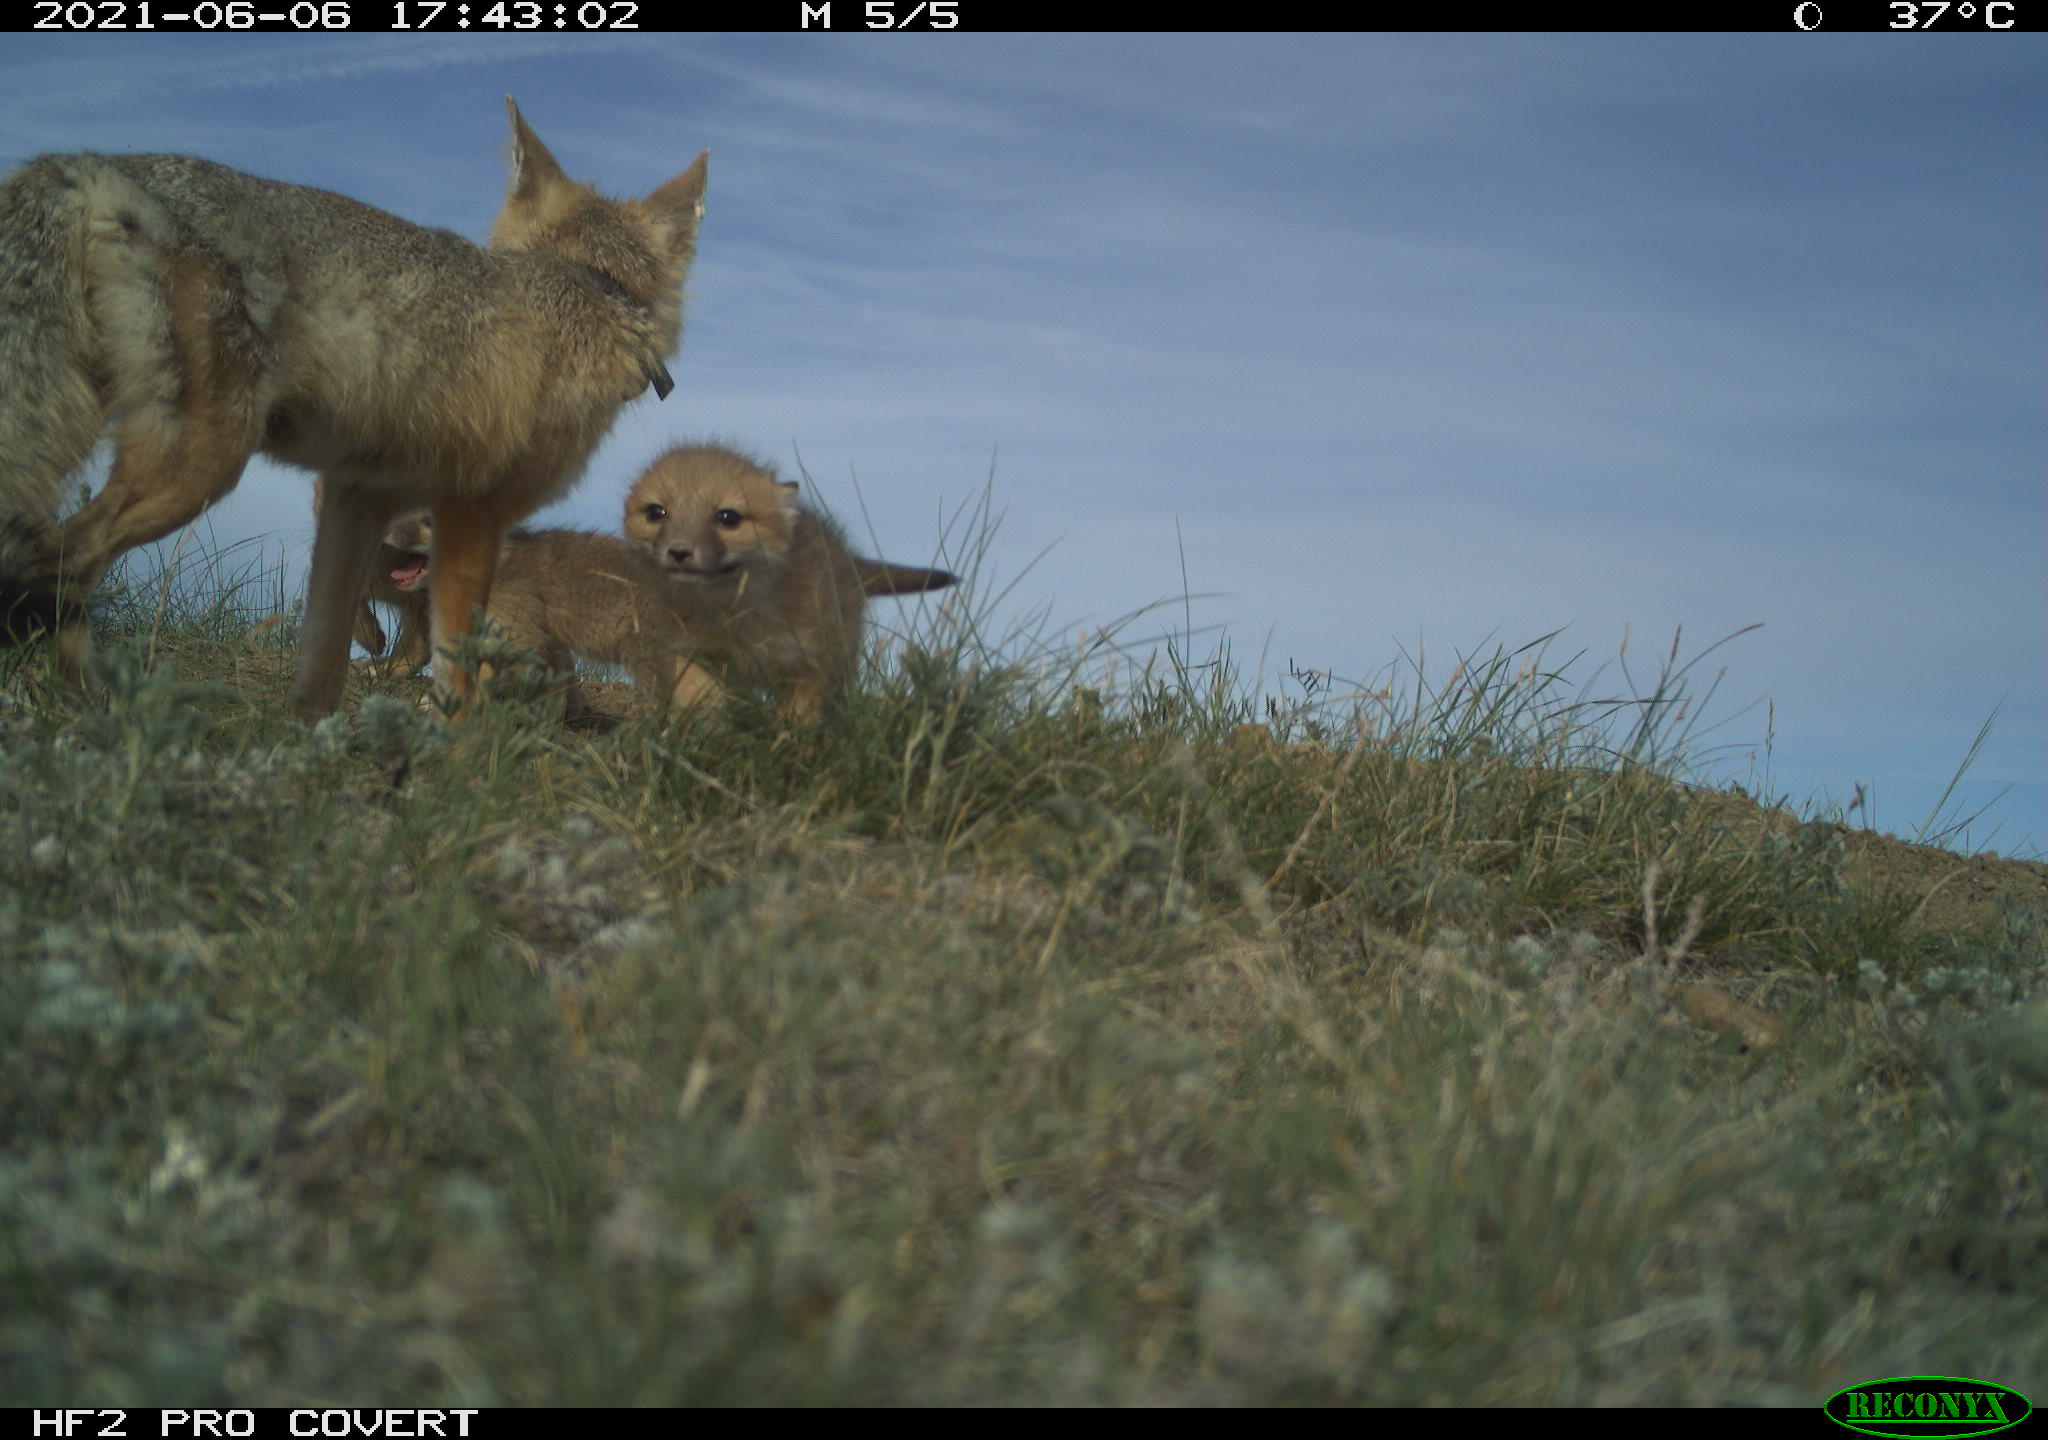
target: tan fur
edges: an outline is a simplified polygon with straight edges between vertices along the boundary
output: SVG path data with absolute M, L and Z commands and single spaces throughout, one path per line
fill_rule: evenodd
M 567 530 L 511 531 L 502 549 L 489 616 L 507 637 L 538 652 L 543 663 L 567 680 L 574 657 L 624 666 L 651 700 L 689 705 L 716 699 L 724 691 L 718 676 L 777 690 L 793 712 L 811 719 L 857 655 L 861 612 L 865 597 L 908 595 L 953 584 L 950 573 L 851 556 L 831 526 L 795 506 L 790 491 L 769 472 L 726 449 L 695 447 L 666 455 L 637 480 L 627 507 L 628 539 Z M 395 523 L 384 538 L 369 596 L 398 608 L 402 621 L 391 661 L 415 671 L 428 659 L 421 636 L 433 532 L 424 514 Z M 717 522 L 718 512 L 743 507 L 762 512 L 746 539 Z M 687 571 L 716 547 L 723 575 L 691 579 Z M 358 627 L 381 631 L 365 606 Z M 685 542 L 683 536 L 707 529 L 717 539 Z M 646 519 L 649 504 L 664 509 L 661 523 Z M 692 549 L 693 561 L 675 562 L 677 548 Z
M 666 583 L 669 601 L 689 636 L 690 663 L 676 682 L 672 698 L 683 705 L 715 700 L 730 683 L 774 689 L 790 712 L 807 721 L 818 718 L 829 695 L 848 676 L 858 656 L 867 594 L 902 594 L 951 584 L 954 576 L 852 557 L 834 526 L 797 504 L 795 482 L 780 481 L 770 469 L 725 447 L 693 444 L 668 451 L 636 479 L 625 504 L 624 535 L 644 552 Z
M 425 669 L 431 661 L 428 577 L 431 549 L 431 522 L 427 512 L 417 512 L 394 523 L 380 543 L 372 568 L 367 597 L 360 603 L 353 636 L 373 657 L 381 655 L 398 673 L 410 675 Z M 387 656 L 383 631 L 370 600 L 381 601 L 399 612 L 400 627 Z M 507 534 L 508 547 L 524 532 L 516 529 Z
M 32 160 L 0 184 L 0 629 L 16 639 L 56 622 L 67 667 L 76 671 L 87 648 L 80 606 L 114 558 L 185 523 L 233 487 L 255 450 L 323 473 L 295 708 L 313 717 L 338 702 L 351 630 L 377 541 L 394 515 L 426 502 L 435 516 L 434 650 L 445 655 L 486 601 L 508 527 L 573 484 L 622 405 L 659 380 L 681 333 L 681 283 L 695 251 L 707 157 L 642 201 L 612 201 L 567 178 L 509 100 L 513 177 L 487 250 L 445 231 L 425 229 L 339 195 L 254 177 L 190 157 L 70 155 Z M 108 416 L 115 417 L 116 460 L 103 491 L 61 526 L 52 521 L 65 475 L 84 461 Z M 437 666 L 437 691 L 452 709 L 470 694 L 471 678 L 447 661 Z
M 580 705 L 573 682 L 574 658 L 624 666 L 652 696 L 667 696 L 680 670 L 686 638 L 642 554 L 615 536 L 561 529 L 512 530 L 501 548 L 488 619 L 504 637 L 535 652 L 540 663 L 556 675 L 573 712 Z M 369 594 L 399 610 L 402 622 L 390 659 L 404 674 L 418 671 L 430 657 L 424 639 L 430 591 L 432 525 L 424 512 L 395 523 L 383 541 Z

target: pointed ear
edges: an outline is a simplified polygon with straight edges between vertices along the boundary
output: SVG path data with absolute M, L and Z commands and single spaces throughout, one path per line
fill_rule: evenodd
M 509 199 L 530 199 L 542 189 L 555 184 L 569 183 L 553 156 L 525 122 L 513 98 L 508 93 L 506 102 L 511 123 Z
M 787 517 L 794 518 L 802 512 L 797 497 L 799 486 L 796 481 L 776 481 L 776 498 L 778 509 Z
M 702 152 L 687 170 L 651 194 L 643 203 L 646 209 L 675 235 L 693 244 L 697 227 L 703 213 L 708 174 L 708 150 Z

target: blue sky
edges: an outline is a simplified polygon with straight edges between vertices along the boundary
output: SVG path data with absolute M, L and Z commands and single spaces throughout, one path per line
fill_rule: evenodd
M 1759 621 L 1706 663 L 1726 671 L 1706 719 L 1739 776 L 1769 738 L 1773 787 L 1798 803 L 1869 787 L 1881 828 L 1917 827 L 1996 705 L 2001 720 L 1956 796 L 1975 846 L 2036 855 L 2048 841 L 2048 86 L 2048 44 L 2035 36 L 402 35 L 15 36 L 0 55 L 0 165 L 52 150 L 181 151 L 342 193 L 482 239 L 502 194 L 506 91 L 570 172 L 614 193 L 645 193 L 712 149 L 711 187 L 673 397 L 634 405 L 556 520 L 609 528 L 630 475 L 675 437 L 722 436 L 808 474 L 842 514 L 864 503 L 881 551 L 917 562 L 991 474 L 1002 520 L 986 578 L 1071 631 L 1194 591 L 1131 633 L 1192 621 L 1275 688 L 1289 661 L 1361 682 L 1422 649 L 1440 676 L 1453 654 L 1567 628 L 1551 652 L 1650 668 L 1682 625 L 1686 653 Z M 259 461 L 210 520 L 216 540 L 265 533 L 297 565 L 311 536 L 305 477 Z

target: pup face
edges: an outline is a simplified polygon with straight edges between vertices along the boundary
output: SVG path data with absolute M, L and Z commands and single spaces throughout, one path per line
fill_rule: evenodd
M 773 473 L 722 447 L 697 446 L 674 449 L 657 460 L 635 481 L 625 506 L 625 534 L 631 542 L 644 546 L 657 567 L 680 583 L 706 586 L 738 584 L 754 574 L 764 583 L 786 559 L 796 518 L 795 483 L 778 481 Z
M 382 541 L 377 562 L 378 572 L 387 576 L 391 585 L 403 593 L 424 587 L 428 576 L 431 546 L 432 526 L 429 513 L 423 511 L 401 518 L 392 525 Z

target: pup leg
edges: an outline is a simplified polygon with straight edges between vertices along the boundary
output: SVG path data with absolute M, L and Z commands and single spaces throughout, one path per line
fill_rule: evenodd
M 487 617 L 505 642 L 532 652 L 532 677 L 539 687 L 535 697 L 558 721 L 573 721 L 581 715 L 583 707 L 576 681 L 574 651 L 560 635 L 554 633 L 548 596 L 518 583 L 519 576 L 499 573 Z
M 582 719 L 589 709 L 576 676 L 574 654 L 567 645 L 558 640 L 549 640 L 537 646 L 540 663 L 553 680 L 552 704 L 563 724 L 572 724 Z
M 430 659 L 429 633 L 430 627 L 428 594 L 409 598 L 409 603 L 400 608 L 400 629 L 387 660 L 396 674 L 415 675 L 424 670 Z
M 475 700 L 488 674 L 472 675 L 452 658 L 455 644 L 474 629 L 476 616 L 487 609 L 501 543 L 511 518 L 476 502 L 456 497 L 442 497 L 433 505 L 433 574 L 430 598 L 435 671 L 434 700 L 441 713 L 454 719 Z
M 833 646 L 813 648 L 806 651 L 801 668 L 793 666 L 777 677 L 776 689 L 780 711 L 785 719 L 801 726 L 815 726 L 822 718 L 828 704 L 847 680 L 854 665 L 860 629 L 859 601 L 856 596 L 853 611 Z M 830 627 L 833 617 L 827 615 L 823 621 Z
M 724 696 L 723 686 L 709 671 L 685 658 L 680 662 L 670 694 L 671 703 L 678 709 L 687 709 L 700 705 L 714 705 Z
M 815 725 L 822 717 L 824 705 L 824 685 L 807 677 L 786 683 L 781 698 L 781 705 L 785 714 L 801 725 Z
M 589 703 L 585 696 L 580 683 L 572 673 L 566 680 L 562 693 L 563 711 L 562 719 L 565 727 L 577 727 L 599 713 Z
M 387 637 L 369 599 L 365 596 L 359 600 L 351 631 L 351 640 L 360 646 L 373 658 L 383 655 L 386 647 Z
M 376 548 L 399 503 L 377 493 L 338 482 L 322 487 L 299 666 L 290 694 L 294 710 L 302 719 L 313 720 L 333 712 L 340 699 L 346 676 L 350 630 L 358 617 Z

